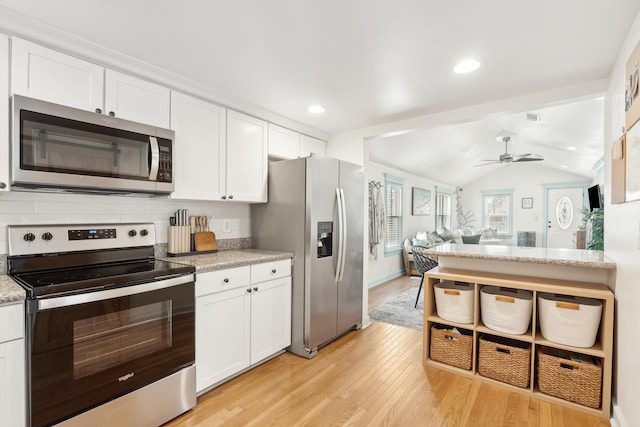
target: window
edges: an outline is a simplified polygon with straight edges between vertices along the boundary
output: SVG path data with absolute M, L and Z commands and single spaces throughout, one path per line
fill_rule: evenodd
M 436 231 L 440 233 L 445 228 L 451 229 L 451 222 L 452 200 L 452 191 L 447 189 L 441 188 L 436 187 Z
M 510 237 L 512 233 L 512 196 L 513 190 L 496 190 L 492 191 L 482 191 L 483 203 L 483 221 L 482 219 L 483 228 L 491 228 L 495 229 L 499 237 Z
M 398 253 L 401 249 L 402 243 L 402 221 L 403 189 L 402 179 L 385 173 L 386 203 L 386 234 L 385 255 Z

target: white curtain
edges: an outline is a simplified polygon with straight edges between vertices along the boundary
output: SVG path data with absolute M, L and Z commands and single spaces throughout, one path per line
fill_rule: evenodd
M 384 195 L 382 185 L 378 182 L 372 180 L 369 184 L 369 249 L 372 256 L 377 260 L 377 252 L 376 247 L 384 241 L 385 218 Z

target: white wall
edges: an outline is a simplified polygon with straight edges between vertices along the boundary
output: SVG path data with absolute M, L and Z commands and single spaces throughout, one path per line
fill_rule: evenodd
M 384 184 L 385 180 L 384 174 L 388 173 L 403 179 L 403 239 L 414 236 L 419 231 L 433 231 L 435 227 L 435 185 L 441 186 L 442 183 L 413 175 L 406 172 L 373 163 L 367 162 L 366 169 L 367 182 L 372 179 Z M 392 278 L 403 274 L 404 266 L 402 253 L 389 256 L 384 255 L 384 243 L 379 244 L 375 249 L 376 257 L 368 252 L 368 233 L 365 238 L 368 257 L 368 271 L 366 281 L 369 287 L 377 285 Z M 417 187 L 431 191 L 431 203 L 432 213 L 428 215 L 412 216 L 412 187 Z M 368 223 L 368 216 L 366 222 Z
M 610 205 L 611 183 L 611 161 L 610 150 L 611 144 L 620 134 L 620 127 L 624 120 L 624 110 L 619 103 L 624 99 L 625 64 L 636 44 L 640 42 L 640 13 L 636 18 L 611 72 L 605 105 L 605 253 L 617 263 L 615 282 L 611 285 L 615 288 L 616 309 L 614 353 L 614 418 L 621 427 L 640 426 L 640 405 L 638 405 L 640 394 L 640 343 L 639 337 L 640 313 L 640 252 L 639 248 L 640 206 L 639 201 Z
M 54 224 L 132 222 L 143 222 L 150 221 L 155 223 L 158 243 L 166 243 L 169 218 L 177 209 L 189 209 L 189 214 L 213 216 L 211 229 L 216 233 L 216 239 L 242 238 L 250 236 L 250 216 L 249 205 L 244 203 L 233 203 L 171 200 L 166 198 L 129 197 L 64 194 L 30 193 L 25 192 L 13 192 L 9 193 L 0 193 L 0 253 L 8 253 L 6 226 L 13 224 Z M 231 233 L 222 233 L 222 219 L 231 219 Z
M 544 229 L 543 194 L 543 184 L 568 183 L 584 182 L 590 183 L 592 179 L 545 166 L 543 161 L 539 163 L 530 163 L 512 164 L 508 166 L 498 166 L 490 173 L 469 185 L 463 187 L 461 198 L 464 211 L 472 211 L 476 220 L 474 227 L 482 228 L 482 191 L 493 190 L 508 190 L 513 189 L 513 237 L 509 240 L 505 240 L 504 243 L 513 245 L 517 243 L 517 231 L 536 231 L 536 246 L 541 246 Z M 520 200 L 524 197 L 533 197 L 533 209 L 522 209 Z

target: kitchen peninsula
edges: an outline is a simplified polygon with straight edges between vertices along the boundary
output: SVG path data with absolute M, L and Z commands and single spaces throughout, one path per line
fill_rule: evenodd
M 604 256 L 603 252 L 571 249 L 453 244 L 446 244 L 425 250 L 427 254 L 438 258 L 439 266 L 425 273 L 423 359 L 425 364 L 497 385 L 544 400 L 563 405 L 607 419 L 610 415 L 614 316 L 614 283 L 616 264 Z M 589 348 L 559 343 L 543 337 L 541 330 L 542 313 L 540 296 L 553 295 L 573 302 L 567 303 L 557 302 L 554 309 L 568 315 L 582 316 L 581 298 L 595 299 L 602 308 L 595 341 Z M 482 316 L 486 294 L 481 290 L 486 286 L 498 287 L 502 290 L 527 291 L 532 295 L 532 307 L 528 330 L 522 334 L 506 333 L 487 327 Z M 442 280 L 470 284 L 473 294 L 473 323 L 456 323 L 440 317 L 436 305 L 435 288 Z M 544 382 L 542 373 L 549 374 L 540 364 L 547 353 L 570 352 L 572 360 L 556 357 L 559 374 L 553 373 L 554 382 L 566 377 L 566 383 L 550 387 Z M 486 364 L 483 360 L 483 344 L 488 341 L 500 342 L 489 356 L 492 364 L 502 357 L 506 360 L 498 371 L 508 373 L 506 379 L 486 375 Z M 579 361 L 592 360 L 599 376 L 590 383 L 580 383 L 582 372 L 586 372 L 585 365 L 572 362 L 574 356 Z M 527 351 L 520 361 L 520 373 L 526 376 L 525 386 L 507 384 L 514 371 L 517 351 Z M 434 353 L 434 342 L 440 349 L 457 341 L 467 341 L 466 348 L 457 349 L 443 359 L 439 353 Z M 439 342 L 439 334 L 432 332 L 443 329 L 459 331 L 457 340 L 449 332 L 445 343 Z M 466 364 L 453 366 L 450 356 L 458 357 L 460 353 L 466 353 Z M 585 392 L 594 392 L 594 401 L 585 403 L 583 399 Z M 513 303 L 514 297 L 495 297 L 497 301 Z M 517 304 L 507 304 L 505 313 L 511 313 Z M 566 390 L 576 387 L 575 393 L 566 395 Z M 560 328 L 556 322 L 553 327 Z

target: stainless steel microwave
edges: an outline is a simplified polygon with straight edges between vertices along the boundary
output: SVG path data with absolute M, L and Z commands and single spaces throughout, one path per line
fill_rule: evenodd
M 126 120 L 16 95 L 12 99 L 11 186 L 18 190 L 145 194 L 156 195 L 171 193 L 174 189 L 173 170 L 173 142 L 176 136 L 173 131 Z

